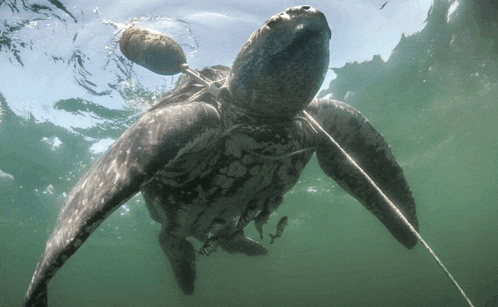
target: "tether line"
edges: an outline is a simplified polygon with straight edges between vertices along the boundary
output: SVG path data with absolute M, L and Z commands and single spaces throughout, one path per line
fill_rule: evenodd
M 472 303 L 463 290 L 445 266 L 426 242 L 396 206 L 390 200 L 369 176 L 351 157 L 335 140 L 335 139 L 323 129 L 319 123 L 314 120 L 307 112 L 303 110 L 304 116 L 314 128 L 329 139 L 340 151 L 347 159 L 367 180 L 381 196 L 402 221 L 407 225 L 410 230 L 425 247 L 434 258 L 438 264 L 446 274 L 460 292 L 470 306 L 473 307 Z

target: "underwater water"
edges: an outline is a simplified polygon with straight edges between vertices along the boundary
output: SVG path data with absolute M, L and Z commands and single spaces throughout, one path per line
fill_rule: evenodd
M 268 256 L 254 257 L 228 254 L 220 250 L 207 257 L 197 257 L 196 293 L 190 297 L 185 297 L 177 286 L 169 264 L 157 242 L 159 226 L 150 219 L 141 196 L 137 195 L 110 216 L 60 270 L 49 285 L 49 306 L 446 306 L 466 306 L 466 302 L 421 244 L 409 251 L 398 243 L 375 217 L 323 173 L 314 156 L 297 184 L 284 198 L 284 202 L 265 227 L 265 234 L 274 233 L 279 218 L 287 214 L 290 222 L 283 234 L 269 249 Z M 419 32 L 403 36 L 387 60 L 371 53 L 371 60 L 330 69 L 335 78 L 327 81 L 319 95 L 345 101 L 361 111 L 385 137 L 403 169 L 416 201 L 421 234 L 442 260 L 476 306 L 498 306 L 498 280 L 498 70 L 498 7 L 491 2 L 435 0 L 427 16 L 427 20 Z M 176 79 L 151 74 L 125 60 L 116 48 L 112 26 L 102 23 L 103 19 L 124 23 L 89 2 L 85 10 L 74 4 L 52 0 L 45 4 L 11 1 L 0 2 L 1 15 L 8 16 L 0 27 L 0 242 L 0 306 L 20 306 L 45 242 L 53 228 L 65 196 L 78 179 L 115 139 L 172 86 Z M 190 21 L 153 15 L 160 13 L 134 4 L 129 9 L 138 22 L 159 27 L 181 43 L 192 67 L 220 64 L 206 59 L 229 65 L 235 54 L 223 52 L 223 46 L 241 46 L 248 36 L 227 41 L 219 35 L 219 52 L 206 51 L 202 43 L 202 31 L 195 27 L 195 17 Z M 233 14 L 243 11 L 264 11 L 263 7 L 245 7 L 239 3 Z M 333 28 L 333 13 L 317 3 L 310 3 L 324 12 Z M 252 223 L 246 227 L 247 236 L 260 237 Z M 264 19 L 254 22 L 249 18 L 246 23 L 256 29 Z M 268 18 L 279 11 L 264 12 Z M 270 245 L 267 235 L 261 242 Z M 193 239 L 196 250 L 202 245 Z M 290 1 L 285 7 L 300 4 Z M 116 5 L 108 10 L 122 9 Z

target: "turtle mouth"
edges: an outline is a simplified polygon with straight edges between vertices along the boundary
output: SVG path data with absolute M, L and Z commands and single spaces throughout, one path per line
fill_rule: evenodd
M 289 50 L 301 48 L 307 43 L 312 42 L 317 39 L 321 40 L 316 44 L 327 44 L 331 37 L 331 31 L 328 25 L 325 15 L 320 11 L 308 6 L 290 8 L 283 12 L 270 18 L 260 29 L 258 36 L 263 38 L 266 55 L 274 55 Z M 271 40 L 266 38 L 271 36 Z
M 302 6 L 300 7 L 293 7 L 289 8 L 284 12 L 272 17 L 266 22 L 266 26 L 273 29 L 282 24 L 289 23 L 298 23 L 293 30 L 297 33 L 303 31 L 303 30 L 320 32 L 325 31 L 327 34 L 327 38 L 330 39 L 331 37 L 331 31 L 328 25 L 325 15 L 320 11 L 316 9 L 309 6 Z

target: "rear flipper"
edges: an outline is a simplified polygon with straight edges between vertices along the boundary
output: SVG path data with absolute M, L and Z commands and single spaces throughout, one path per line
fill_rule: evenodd
M 241 233 L 233 237 L 229 240 L 223 240 L 219 243 L 222 249 L 229 253 L 242 253 L 251 256 L 265 255 L 269 252 L 263 245 L 249 238 L 244 236 L 243 232 L 239 232 Z
M 180 238 L 168 233 L 164 230 L 162 230 L 159 236 L 159 242 L 162 248 L 169 260 L 171 264 L 178 284 L 185 295 L 192 295 L 194 291 L 196 275 L 195 260 L 195 253 L 193 245 L 184 238 Z

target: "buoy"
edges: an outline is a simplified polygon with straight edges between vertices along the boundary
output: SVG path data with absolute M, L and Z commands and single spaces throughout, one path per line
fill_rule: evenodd
M 221 90 L 215 83 L 189 68 L 186 62 L 186 57 L 180 45 L 171 38 L 162 33 L 147 28 L 139 25 L 133 25 L 124 31 L 119 41 L 120 49 L 123 55 L 131 61 L 155 73 L 163 75 L 174 75 L 181 72 L 190 75 L 206 87 L 209 93 L 216 98 L 221 94 Z
M 120 50 L 125 57 L 137 64 L 144 67 L 149 70 L 158 74 L 165 75 L 174 75 L 182 72 L 181 66 L 186 63 L 186 57 L 180 45 L 175 41 L 169 37 L 161 33 L 144 27 L 139 25 L 134 25 L 124 31 L 119 41 Z

